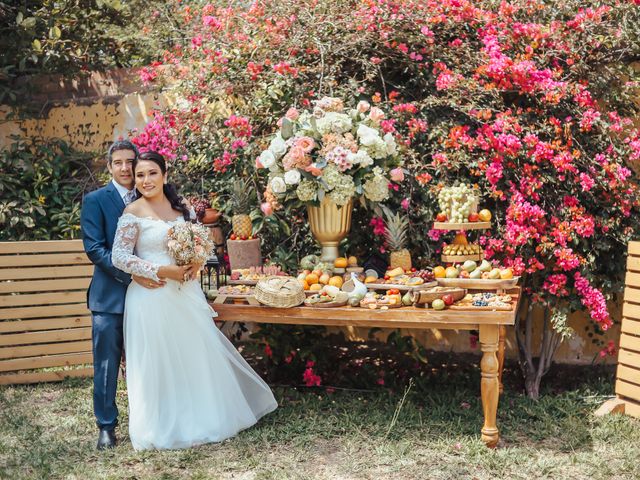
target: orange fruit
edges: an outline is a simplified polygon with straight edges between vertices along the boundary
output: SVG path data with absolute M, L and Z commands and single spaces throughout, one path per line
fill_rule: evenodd
M 446 271 L 444 267 L 442 266 L 438 266 L 433 269 L 433 273 L 435 278 L 445 278 L 446 274 Z
M 376 283 L 378 280 L 378 278 L 376 277 L 370 276 L 365 278 L 364 283 Z
M 337 257 L 334 262 L 334 266 L 337 268 L 346 268 L 348 265 L 348 261 L 346 258 L 342 257 Z
M 343 284 L 343 278 L 340 276 L 334 276 L 330 278 L 328 283 L 329 285 L 334 286 L 338 288 L 341 288 Z
M 307 275 L 305 279 L 308 284 L 311 285 L 319 283 L 319 276 L 314 273 L 311 273 Z
M 326 285 L 329 282 L 330 278 L 329 274 L 325 273 L 323 273 L 319 278 L 319 283 Z
M 356 257 L 354 256 L 350 256 L 347 261 L 349 267 L 355 267 L 358 265 L 358 261 Z
M 310 291 L 320 291 L 323 287 L 324 286 L 318 283 L 313 283 L 315 284 L 311 284 L 309 288 Z
M 310 289 L 310 287 L 308 283 L 307 284 L 306 280 L 304 280 L 300 283 L 302 283 L 303 288 L 305 291 Z

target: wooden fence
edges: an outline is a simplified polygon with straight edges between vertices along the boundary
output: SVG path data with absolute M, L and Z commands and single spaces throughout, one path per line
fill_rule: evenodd
M 627 270 L 625 282 L 626 286 L 624 296 L 623 313 L 618 361 L 617 376 L 615 391 L 625 413 L 632 416 L 640 418 L 640 242 L 630 242 L 628 249 Z
M 29 383 L 60 380 L 66 377 L 91 376 L 93 372 L 92 366 L 91 317 L 86 305 L 86 293 L 94 267 L 85 255 L 81 240 L 62 241 L 18 242 L 0 242 L 0 384 Z

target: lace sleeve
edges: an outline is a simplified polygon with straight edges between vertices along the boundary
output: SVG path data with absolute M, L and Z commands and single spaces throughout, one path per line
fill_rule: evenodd
M 139 223 L 137 219 L 134 215 L 126 213 L 120 217 L 112 249 L 112 264 L 122 271 L 132 274 L 159 281 L 157 274 L 159 265 L 144 260 L 133 254 L 139 233 Z

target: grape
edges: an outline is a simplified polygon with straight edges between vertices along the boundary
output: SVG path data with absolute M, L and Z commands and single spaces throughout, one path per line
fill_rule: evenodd
M 446 215 L 451 223 L 463 223 L 468 221 L 468 216 L 471 212 L 471 208 L 476 199 L 473 189 L 469 185 L 461 184 L 460 185 L 442 188 L 438 195 L 438 202 L 440 211 Z

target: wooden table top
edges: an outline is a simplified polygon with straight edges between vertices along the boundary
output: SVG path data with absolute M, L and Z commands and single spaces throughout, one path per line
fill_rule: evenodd
M 480 325 L 514 325 L 518 302 L 514 302 L 514 310 L 510 311 L 437 310 L 414 307 L 404 307 L 385 310 L 375 310 L 357 307 L 320 308 L 307 306 L 288 308 L 277 308 L 240 304 L 215 304 L 209 302 L 219 316 L 216 320 L 227 321 L 309 325 L 369 327 L 392 328 L 432 328 L 469 330 L 476 329 Z

